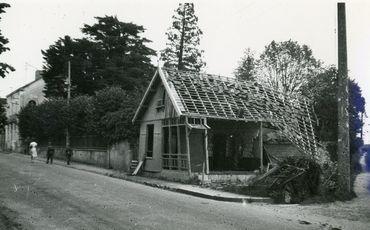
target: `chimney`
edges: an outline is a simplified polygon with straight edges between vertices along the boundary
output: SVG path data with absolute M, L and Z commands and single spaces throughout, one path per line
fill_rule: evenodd
M 42 78 L 42 70 L 36 70 L 35 73 L 35 80 L 37 80 L 41 78 Z

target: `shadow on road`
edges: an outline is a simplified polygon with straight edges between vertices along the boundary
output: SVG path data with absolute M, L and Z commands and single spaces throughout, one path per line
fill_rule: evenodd
M 0 229 L 14 230 L 23 229 L 21 224 L 17 223 L 16 220 L 17 216 L 18 216 L 17 212 L 13 211 L 6 207 L 1 203 L 0 204 Z

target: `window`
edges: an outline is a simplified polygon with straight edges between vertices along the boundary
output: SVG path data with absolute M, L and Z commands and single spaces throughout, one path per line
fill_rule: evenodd
M 147 143 L 146 147 L 147 147 L 146 153 L 146 157 L 153 157 L 153 147 L 154 141 L 153 143 L 154 139 L 154 126 L 153 124 L 149 124 L 148 126 L 147 124 Z
M 159 111 L 163 109 L 164 109 L 165 105 L 165 101 L 166 93 L 164 88 L 161 90 L 163 90 L 162 94 L 162 98 L 157 100 L 156 108 L 158 112 Z
M 175 153 L 179 153 L 178 146 L 178 138 L 177 127 L 173 127 L 164 127 L 163 130 L 163 147 L 164 153 L 168 154 L 169 153 L 173 154 Z M 169 131 L 171 131 L 170 135 L 169 132 Z

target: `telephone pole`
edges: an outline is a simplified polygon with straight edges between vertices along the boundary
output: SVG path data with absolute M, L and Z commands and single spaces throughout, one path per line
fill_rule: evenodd
M 68 70 L 67 85 L 68 83 L 67 90 L 67 105 L 71 104 L 70 103 L 71 91 L 70 93 L 71 89 L 71 63 L 72 62 L 68 61 Z M 69 128 L 67 123 L 66 134 L 66 148 L 70 147 L 70 141 Z
M 345 3 L 337 3 L 338 36 L 338 90 L 337 94 L 338 102 L 338 143 L 337 147 L 338 159 L 338 194 L 344 198 L 349 198 L 351 191 L 351 174 L 350 170 L 349 129 L 349 122 L 348 109 L 349 105 L 348 98 L 348 80 L 347 57 L 346 30 L 346 24 Z

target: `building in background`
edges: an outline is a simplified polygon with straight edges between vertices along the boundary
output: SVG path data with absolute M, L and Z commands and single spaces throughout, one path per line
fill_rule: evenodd
M 0 151 L 4 150 L 5 148 L 5 127 L 3 127 L 0 123 Z M 0 108 L 3 108 L 5 109 L 6 105 L 6 98 L 0 98 Z M 2 113 L 2 110 L 0 109 L 0 113 Z M 2 114 L 0 114 L 0 116 L 2 116 Z M 4 112 L 5 114 L 5 111 Z M 1 120 L 1 117 L 0 118 Z
M 6 96 L 7 105 L 6 112 L 8 123 L 5 128 L 5 146 L 7 150 L 15 151 L 20 152 L 22 148 L 21 140 L 19 134 L 17 114 L 19 113 L 20 109 L 30 103 L 39 104 L 45 100 L 45 97 L 43 92 L 45 83 L 42 77 L 42 71 L 38 70 L 35 73 L 35 80 L 17 89 L 11 93 Z

